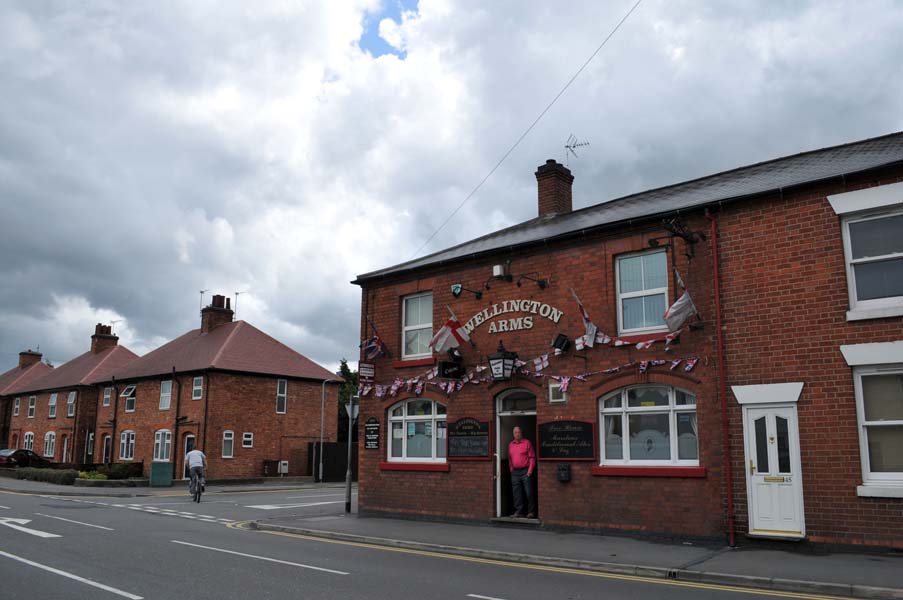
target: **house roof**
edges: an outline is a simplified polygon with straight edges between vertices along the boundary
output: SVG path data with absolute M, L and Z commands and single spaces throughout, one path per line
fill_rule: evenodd
M 200 329 L 190 331 L 147 354 L 113 373 L 118 381 L 168 374 L 174 369 L 179 372 L 213 369 L 319 380 L 338 379 L 336 375 L 251 325 L 242 320 L 224 324 L 206 333 L 202 333 Z
M 42 376 L 14 386 L 9 393 L 24 393 L 78 386 L 87 385 L 109 380 L 113 371 L 118 369 L 138 358 L 136 354 L 124 347 L 118 345 L 106 349 L 96 354 L 89 351 L 53 369 L 48 370 Z
M 630 195 L 568 213 L 536 218 L 417 259 L 361 275 L 353 283 L 359 284 L 370 280 L 537 242 L 546 241 L 580 232 L 614 226 L 636 220 L 644 220 L 684 210 L 751 197 L 840 176 L 866 171 L 903 162 L 903 131 L 884 136 L 779 158 L 664 187 Z
M 15 389 L 29 385 L 33 381 L 53 370 L 53 367 L 39 361 L 23 368 L 16 367 L 6 372 L 0 374 L 0 397 L 14 393 Z

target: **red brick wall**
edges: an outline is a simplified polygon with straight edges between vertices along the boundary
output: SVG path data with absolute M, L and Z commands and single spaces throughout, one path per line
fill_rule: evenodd
M 810 540 L 903 547 L 903 499 L 857 498 L 856 486 L 863 484 L 852 372 L 839 351 L 840 345 L 903 340 L 903 318 L 892 318 L 847 322 L 845 316 L 849 303 L 840 220 L 827 201 L 826 195 L 903 180 L 900 171 L 877 178 L 847 178 L 846 188 L 841 180 L 774 197 L 729 207 L 720 218 L 722 289 L 728 382 L 732 385 L 805 382 L 798 404 L 806 529 Z M 729 392 L 734 483 L 739 531 L 747 529 L 747 506 L 741 408 Z
M 30 431 L 34 433 L 34 451 L 43 456 L 45 433 L 52 431 L 56 433 L 56 443 L 53 457 L 48 458 L 54 462 L 63 462 L 63 436 L 69 439 L 69 462 L 76 463 L 83 462 L 87 434 L 93 426 L 96 403 L 96 391 L 91 387 L 78 387 L 21 395 L 19 416 L 11 416 L 7 444 L 11 447 L 16 435 L 18 448 L 24 446 L 24 434 Z M 67 417 L 67 399 L 70 391 L 76 391 L 76 416 Z M 49 399 L 52 392 L 57 394 L 56 415 L 53 419 L 49 417 Z M 29 399 L 32 395 L 36 396 L 35 416 L 28 419 L 28 407 Z M 10 398 L 9 406 L 11 415 L 14 399 Z
M 173 443 L 173 458 L 176 462 L 177 478 L 183 471 L 185 437 L 190 434 L 195 436 L 195 445 L 207 454 L 210 478 L 241 478 L 262 476 L 263 460 L 290 460 L 290 475 L 307 475 L 307 443 L 319 439 L 321 387 L 319 382 L 288 380 L 288 401 L 286 414 L 276 414 L 276 396 L 277 378 L 213 372 L 204 380 L 204 399 L 191 400 L 193 375 L 179 375 L 176 380 L 183 384 L 179 415 L 188 417 L 180 425 Z M 119 463 L 119 436 L 123 430 L 136 431 L 134 462 L 144 461 L 146 475 L 153 460 L 154 434 L 161 429 L 175 430 L 178 387 L 174 382 L 170 410 L 159 410 L 160 378 L 138 382 L 136 392 L 136 411 L 125 412 L 124 398 L 118 398 L 118 422 L 113 441 L 113 460 Z M 337 385 L 326 385 L 325 441 L 335 441 L 337 414 Z M 113 418 L 113 407 L 99 407 L 95 449 L 97 460 L 101 459 L 103 434 L 113 431 L 108 421 Z M 222 458 L 224 430 L 234 431 L 233 458 Z M 242 448 L 242 435 L 246 431 L 254 434 L 253 448 Z M 208 395 L 206 438 L 204 424 L 205 400 Z M 98 396 L 98 406 L 102 403 L 103 389 L 101 385 Z M 126 384 L 118 383 L 120 394 Z
M 555 476 L 555 462 L 542 462 L 538 470 L 539 511 L 545 524 L 706 536 L 718 535 L 725 530 L 721 496 L 720 409 L 716 393 L 710 279 L 711 267 L 707 243 L 696 244 L 693 261 L 686 260 L 683 242 L 676 241 L 677 264 L 706 323 L 703 331 L 686 331 L 672 353 L 665 353 L 662 342 L 645 351 L 633 347 L 598 347 L 551 358 L 547 374 L 573 375 L 621 365 L 636 360 L 666 359 L 698 355 L 704 358 L 688 378 L 668 374 L 667 366 L 651 368 L 645 377 L 632 368 L 616 376 L 596 375 L 583 382 L 572 380 L 567 405 L 549 404 L 546 380 L 522 376 L 515 383 L 468 385 L 450 398 L 433 386 L 423 396 L 447 403 L 449 422 L 468 415 L 495 424 L 494 398 L 507 388 L 521 387 L 537 394 L 537 422 L 569 418 L 598 424 L 598 399 L 611 390 L 646 381 L 672 384 L 697 394 L 700 443 L 700 464 L 707 469 L 706 478 L 595 476 L 590 469 L 599 462 L 599 451 L 594 462 L 572 462 L 572 482 L 559 484 Z M 469 371 L 496 350 L 499 340 L 525 360 L 552 351 L 550 344 L 557 333 L 566 333 L 571 339 L 583 333 L 582 322 L 570 289 L 574 288 L 596 325 L 611 336 L 617 333 L 615 258 L 620 254 L 649 249 L 648 239 L 666 234 L 659 228 L 645 232 L 612 237 L 596 237 L 477 262 L 467 267 L 428 272 L 417 279 L 374 283 L 363 290 L 362 309 L 371 318 L 389 347 L 390 357 L 376 359 L 376 383 L 389 384 L 395 377 L 408 378 L 423 374 L 430 366 L 406 367 L 395 362 L 401 354 L 401 297 L 419 291 L 433 291 L 433 331 L 447 320 L 446 304 L 452 308 L 462 323 L 483 308 L 508 299 L 531 299 L 552 305 L 565 313 L 557 325 L 535 314 L 533 329 L 490 335 L 488 321 L 471 334 L 476 346 L 461 348 Z M 495 489 L 491 461 L 449 461 L 449 472 L 416 472 L 385 470 L 379 464 L 387 458 L 387 407 L 413 394 L 402 393 L 392 399 L 377 399 L 372 393 L 362 400 L 362 419 L 379 418 L 382 437 L 379 450 L 360 449 L 360 506 L 363 511 L 428 515 L 437 517 L 485 520 L 495 516 Z M 515 282 L 491 281 L 481 300 L 466 292 L 454 299 L 449 287 L 458 281 L 471 290 L 481 289 L 491 272 L 491 265 L 511 259 L 510 272 L 550 279 L 545 291 L 526 279 L 519 288 Z M 692 229 L 704 229 L 708 224 L 701 216 L 686 221 Z M 676 298 L 673 280 L 670 287 L 669 303 Z

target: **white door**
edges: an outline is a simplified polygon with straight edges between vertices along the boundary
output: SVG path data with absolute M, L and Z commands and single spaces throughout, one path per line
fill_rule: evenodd
M 804 537 L 803 495 L 796 404 L 778 407 L 747 407 L 744 414 L 744 428 L 749 516 L 749 535 L 769 537 Z

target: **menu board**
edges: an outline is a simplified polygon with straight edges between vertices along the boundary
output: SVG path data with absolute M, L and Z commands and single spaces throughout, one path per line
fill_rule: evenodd
M 490 455 L 490 441 L 489 422 L 480 421 L 474 418 L 464 417 L 448 424 L 447 434 L 448 438 L 448 458 L 488 459 Z
M 364 449 L 379 449 L 380 428 L 380 424 L 377 418 L 373 417 L 369 417 L 365 423 L 364 428 Z
M 538 458 L 548 460 L 593 460 L 595 456 L 595 436 L 593 423 L 577 421 L 553 421 L 538 425 Z

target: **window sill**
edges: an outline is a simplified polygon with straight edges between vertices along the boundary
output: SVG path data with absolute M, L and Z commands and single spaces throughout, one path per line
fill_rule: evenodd
M 380 470 L 397 471 L 441 472 L 450 472 L 450 465 L 447 463 L 426 463 L 404 462 L 392 462 L 384 461 L 380 463 Z
M 903 498 L 903 485 L 890 485 L 872 484 L 870 485 L 863 485 L 857 486 L 857 496 L 862 497 L 897 498 Z
M 647 466 L 595 466 L 590 469 L 593 476 L 617 476 L 640 477 L 667 477 L 690 478 L 702 478 L 706 477 L 706 470 L 704 466 L 694 467 Z
M 423 366 L 430 366 L 435 364 L 435 359 L 431 356 L 429 357 L 397 360 L 392 362 L 391 366 L 394 368 L 416 367 Z
M 666 328 L 640 332 L 620 333 L 615 339 L 631 344 L 647 341 L 660 338 L 664 334 L 670 333 L 667 327 Z
M 857 321 L 861 320 L 885 318 L 903 316 L 903 304 L 902 305 L 879 308 L 869 308 L 853 309 L 846 312 L 846 321 Z

